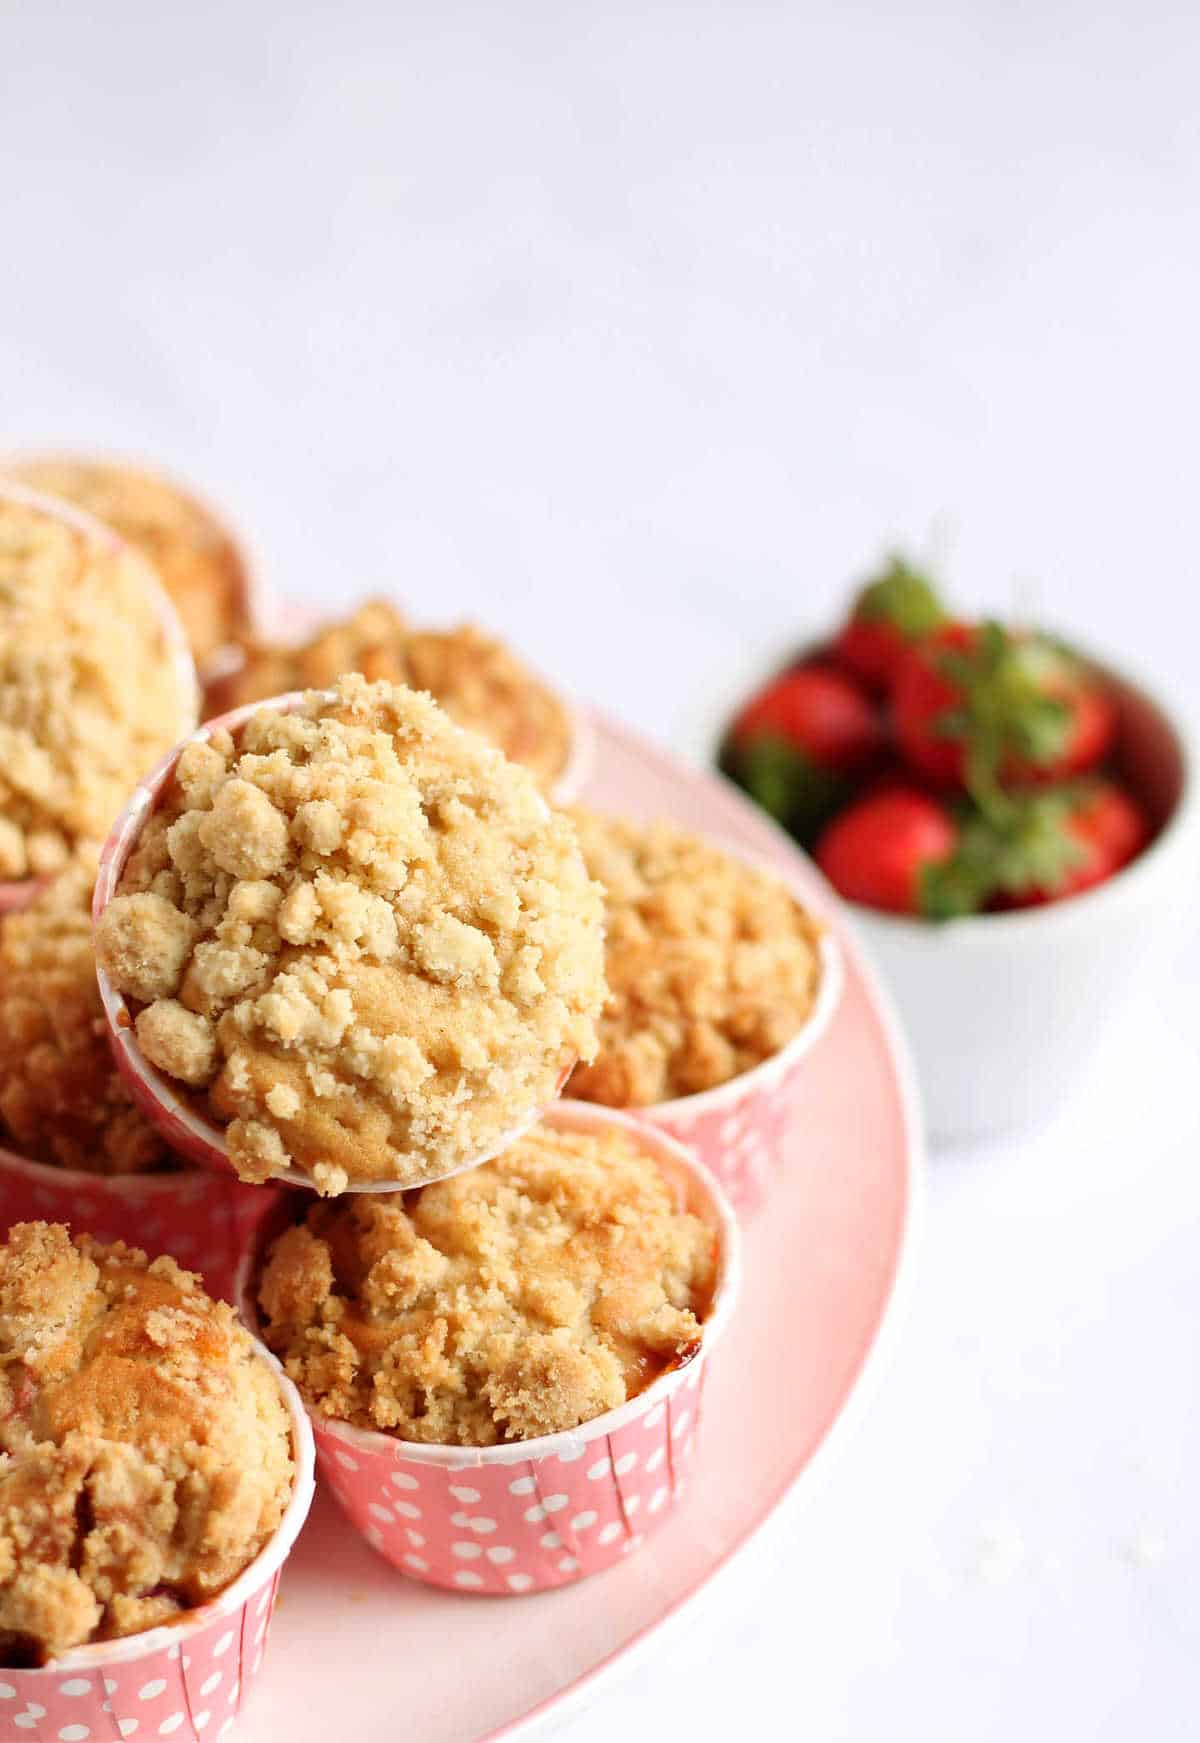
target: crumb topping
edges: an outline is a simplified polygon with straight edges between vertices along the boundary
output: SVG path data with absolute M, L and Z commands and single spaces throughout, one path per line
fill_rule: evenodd
M 205 1296 L 196 1278 L 165 1257 L 154 1260 L 120 1243 L 107 1247 L 56 1224 L 14 1225 L 0 1254 L 0 1662 L 36 1665 L 86 1642 L 127 1635 L 171 1620 L 220 1593 L 260 1551 L 282 1518 L 295 1481 L 288 1418 L 274 1379 L 229 1307 Z
M 193 698 L 184 693 L 168 651 L 154 575 L 132 549 L 67 524 L 34 505 L 0 495 L 0 879 L 14 880 L 59 871 L 80 844 L 101 842 L 136 782 L 193 722 Z
M 298 1166 L 324 1194 L 372 1179 L 417 1184 L 491 1148 L 517 1122 L 553 1098 L 561 1072 L 596 1049 L 595 1019 L 604 999 L 601 894 L 587 877 L 570 822 L 549 812 L 527 772 L 449 721 L 428 696 L 350 675 L 330 695 L 311 691 L 295 713 L 265 709 L 249 720 L 236 747 L 226 731 L 185 749 L 164 806 L 150 819 L 96 932 L 96 952 L 118 988 L 139 1005 L 135 1032 L 144 1055 L 161 1070 L 205 1093 L 216 1117 L 226 1119 L 229 1156 L 244 1179 L 261 1180 Z
M 476 1446 L 526 1439 L 578 1426 L 634 1397 L 665 1370 L 695 1354 L 716 1285 L 717 1238 L 704 1221 L 680 1209 L 655 1161 L 626 1132 L 578 1133 L 541 1125 L 486 1165 L 406 1195 L 359 1197 L 316 1208 L 276 1240 L 258 1288 L 266 1338 L 310 1403 L 329 1416 L 413 1441 Z
M 0 919 L 0 1142 L 31 1160 L 102 1174 L 128 1174 L 168 1166 L 171 1156 L 155 1130 L 138 1111 L 119 1077 L 110 1048 L 97 984 L 90 915 L 92 867 L 79 866 L 57 878 L 29 907 Z
M 475 731 L 529 769 L 544 791 L 563 773 L 570 750 L 570 727 L 566 711 L 557 697 L 519 662 L 507 647 L 470 624 L 448 631 L 415 630 L 386 600 L 365 603 L 350 618 L 325 626 L 313 639 L 298 648 L 246 641 L 244 666 L 210 693 L 210 714 L 298 689 L 327 687 L 346 672 L 359 672 L 371 680 L 386 680 L 431 693 L 457 723 Z
M 645 1106 L 714 1088 L 767 1059 L 793 1038 L 811 1012 L 820 980 L 819 927 L 778 878 L 743 863 L 665 822 L 644 826 L 576 809 L 572 812 L 589 872 L 606 890 L 606 972 L 611 995 L 600 1022 L 600 1047 L 595 1061 L 579 1065 L 568 1085 L 571 1096 L 618 1107 Z
M 202 661 L 245 629 L 246 584 L 243 563 L 227 533 L 204 507 L 167 480 L 133 467 L 60 457 L 28 460 L 6 468 L 10 475 L 45 493 L 74 504 L 112 528 L 150 561 L 176 606 L 195 657 Z

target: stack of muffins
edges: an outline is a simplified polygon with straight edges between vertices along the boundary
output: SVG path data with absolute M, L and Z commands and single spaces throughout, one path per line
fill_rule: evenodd
M 623 1558 L 669 1513 L 686 1476 L 705 1362 L 733 1305 L 737 1231 L 723 1187 L 747 1205 L 793 1098 L 800 1062 L 837 990 L 830 942 L 783 883 L 663 821 L 646 826 L 580 808 L 579 719 L 501 644 L 471 627 L 432 632 L 376 600 L 300 644 L 274 645 L 257 634 L 239 546 L 191 494 L 141 470 L 52 458 L 9 463 L 0 486 L 0 1209 L 10 1230 L 0 1261 L 0 1642 L 5 1678 L 143 1637 L 148 1656 L 185 1627 L 191 1636 L 273 1584 L 306 1505 L 307 1411 L 321 1468 L 354 1525 L 404 1574 L 464 1591 L 512 1594 L 566 1584 Z

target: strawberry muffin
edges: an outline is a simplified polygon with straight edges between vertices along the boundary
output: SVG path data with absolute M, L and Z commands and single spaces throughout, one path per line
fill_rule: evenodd
M 47 503 L 0 489 L 0 880 L 18 881 L 61 870 L 78 850 L 103 840 L 132 786 L 195 721 L 194 675 L 171 643 L 167 604 L 145 560 L 92 522 L 59 517 Z
M 347 619 L 327 625 L 307 643 L 292 647 L 249 641 L 244 644 L 244 663 L 238 672 L 209 689 L 208 715 L 298 689 L 327 686 L 346 672 L 358 672 L 373 680 L 384 679 L 430 693 L 457 723 L 475 731 L 529 769 L 542 789 L 548 791 L 565 770 L 571 748 L 571 724 L 564 704 L 501 643 L 469 624 L 447 631 L 414 629 L 386 600 L 365 603 Z
M 642 825 L 575 809 L 572 813 L 587 868 L 605 891 L 607 1005 L 601 1019 L 597 1058 L 579 1064 L 568 1085 L 571 1096 L 620 1108 L 647 1107 L 712 1089 L 755 1067 L 788 1045 L 812 1013 L 820 982 L 820 928 L 781 881 L 664 822 Z
M 275 1378 L 228 1306 L 209 1300 L 195 1278 L 165 1257 L 154 1260 L 122 1244 L 104 1246 L 52 1223 L 14 1225 L 0 1252 L 0 1664 L 38 1666 L 78 1645 L 125 1636 L 180 1618 L 225 1589 L 262 1549 L 283 1517 L 295 1480 L 289 1421 Z
M 151 814 L 96 928 L 97 959 L 135 1011 L 136 1039 L 145 1061 L 203 1097 L 210 1117 L 226 1122 L 227 1156 L 242 1178 L 258 1181 L 297 1170 L 324 1194 L 356 1185 L 416 1185 L 482 1158 L 553 1098 L 569 1066 L 596 1052 L 596 1022 L 604 997 L 601 892 L 589 881 L 570 821 L 549 811 L 526 771 L 454 724 L 426 695 L 353 675 L 285 710 L 265 706 L 232 736 L 219 726 L 185 745 L 158 810 Z
M 700 1346 L 716 1283 L 719 1237 L 701 1218 L 681 1209 L 654 1159 L 627 1130 L 576 1131 L 537 1126 L 488 1164 L 409 1194 L 348 1199 L 315 1208 L 278 1238 L 268 1255 L 257 1292 L 263 1335 L 316 1413 L 410 1441 L 475 1447 L 531 1439 L 576 1427 L 634 1398 L 669 1368 L 691 1360 Z
M 248 587 L 244 564 L 233 541 L 208 510 L 170 481 L 134 466 L 62 456 L 46 456 L 14 461 L 3 468 L 8 476 L 84 510 L 113 529 L 151 563 L 177 609 L 196 660 L 202 663 L 246 628 Z

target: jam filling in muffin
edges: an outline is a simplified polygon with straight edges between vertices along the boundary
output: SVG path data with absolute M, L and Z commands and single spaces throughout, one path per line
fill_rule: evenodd
M 167 646 L 161 589 L 143 559 L 98 528 L 94 534 L 0 490 L 0 879 L 15 880 L 61 870 L 80 844 L 101 842 L 137 781 L 195 721 L 195 694 L 183 681 Z
M 7 475 L 93 514 L 140 552 L 153 566 L 176 607 L 197 661 L 205 660 L 245 629 L 247 584 L 242 561 L 227 534 L 206 509 L 167 480 L 134 467 L 61 456 L 20 460 L 3 468 Z
M 265 1336 L 310 1404 L 325 1415 L 412 1441 L 475 1446 L 523 1440 L 575 1427 L 635 1397 L 662 1373 L 696 1354 L 716 1284 L 717 1236 L 700 1218 L 681 1210 L 654 1159 L 626 1132 L 579 1133 L 541 1125 L 488 1164 L 409 1194 L 350 1199 L 315 1207 L 271 1248 L 258 1291 Z
M 650 1105 L 714 1088 L 761 1063 L 792 1040 L 811 1012 L 820 981 L 819 928 L 778 878 L 744 864 L 667 823 L 640 825 L 575 809 L 572 813 L 588 870 L 605 890 L 609 1002 L 600 1020 L 600 1048 L 595 1061 L 578 1066 L 567 1089 L 572 1097 L 624 1108 Z
M 34 1161 L 102 1174 L 129 1174 L 171 1165 L 171 1157 L 158 1133 L 137 1110 L 121 1080 L 110 1049 L 97 982 L 90 916 L 92 869 L 80 865 L 53 881 L 29 907 L 0 919 L 0 1143 Z
M 327 687 L 346 672 L 359 672 L 371 680 L 386 680 L 431 693 L 457 723 L 477 732 L 530 770 L 544 791 L 563 773 L 570 752 L 570 723 L 560 700 L 501 643 L 469 624 L 450 631 L 414 630 L 388 601 L 367 602 L 349 618 L 326 626 L 306 644 L 296 647 L 246 642 L 243 668 L 209 690 L 208 715 L 298 689 Z
M 297 1166 L 326 1194 L 361 1181 L 423 1182 L 483 1154 L 555 1094 L 563 1071 L 595 1052 L 595 1021 L 604 999 L 601 897 L 587 876 L 569 820 L 549 812 L 527 772 L 452 723 L 426 695 L 350 675 L 330 694 L 310 693 L 294 713 L 265 708 L 246 723 L 236 747 L 226 731 L 185 748 L 164 805 L 152 816 L 96 931 L 97 954 L 115 985 L 139 1007 L 135 1030 L 142 1053 L 157 1068 L 207 1094 L 213 1112 L 227 1121 L 228 1156 L 244 1179 L 262 1180 Z
M 127 1635 L 171 1621 L 220 1593 L 263 1548 L 284 1514 L 294 1483 L 289 1421 L 275 1379 L 227 1305 L 214 1303 L 169 1257 L 154 1260 L 120 1243 L 105 1247 L 58 1224 L 14 1225 L 0 1251 L 0 1663 L 35 1666 L 81 1644 Z

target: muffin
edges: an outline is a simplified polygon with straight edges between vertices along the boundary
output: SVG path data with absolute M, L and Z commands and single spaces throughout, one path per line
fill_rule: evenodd
M 172 1158 L 156 1131 L 136 1109 L 119 1075 L 109 1045 L 97 980 L 90 915 L 91 869 L 81 865 L 56 880 L 26 909 L 0 918 L 0 1142 L 29 1160 L 106 1175 L 128 1175 L 168 1166 Z
M 426 695 L 349 675 L 330 693 L 310 692 L 293 710 L 263 709 L 244 722 L 236 744 L 224 727 L 188 742 L 96 925 L 97 956 L 113 985 L 135 1008 L 136 1043 L 148 1064 L 204 1096 L 210 1115 L 225 1122 L 228 1159 L 242 1178 L 259 1181 L 297 1169 L 323 1194 L 379 1182 L 414 1186 L 485 1155 L 554 1096 L 567 1069 L 596 1049 L 595 1021 L 605 996 L 600 892 L 587 877 L 570 822 L 549 812 L 527 772 L 451 722 Z
M 477 732 L 515 761 L 527 767 L 543 790 L 549 790 L 565 769 L 571 749 L 571 724 L 563 703 L 501 643 L 468 624 L 450 631 L 414 630 L 388 601 L 377 600 L 366 603 L 347 619 L 326 625 L 312 640 L 296 648 L 261 642 L 244 643 L 244 664 L 234 675 L 209 689 L 208 715 L 299 689 L 327 687 L 346 672 L 359 672 L 371 680 L 386 680 L 429 692 L 458 724 Z
M 172 483 L 156 475 L 128 465 L 58 456 L 18 460 L 4 467 L 5 473 L 48 495 L 67 501 L 98 518 L 141 553 L 153 566 L 176 607 L 197 662 L 204 662 L 246 628 L 247 582 L 243 561 L 225 530 L 204 507 Z
M 314 1411 L 411 1442 L 480 1447 L 529 1439 L 576 1427 L 636 1397 L 669 1368 L 684 1364 L 698 1352 L 716 1281 L 718 1237 L 701 1218 L 678 1208 L 668 1181 L 636 1136 L 620 1127 L 581 1132 L 545 1124 L 535 1127 L 491 1162 L 410 1194 L 355 1198 L 315 1207 L 270 1248 L 257 1293 L 263 1334 Z
M 812 1011 L 820 980 L 820 928 L 781 881 L 662 821 L 645 826 L 576 809 L 572 813 L 588 872 L 605 888 L 606 975 L 611 995 L 599 1023 L 599 1053 L 577 1067 L 569 1083 L 570 1096 L 621 1108 L 648 1107 L 718 1087 L 761 1063 L 791 1042 Z
M 223 1591 L 266 1545 L 285 1511 L 294 1483 L 289 1421 L 274 1377 L 227 1305 L 214 1303 L 169 1257 L 153 1260 L 121 1243 L 106 1247 L 54 1223 L 14 1225 L 0 1253 L 0 1659 L 4 1664 L 34 1666 L 84 1643 L 121 1637 L 176 1619 Z
M 80 847 L 102 841 L 132 786 L 195 721 L 194 673 L 171 645 L 166 604 L 151 570 L 137 554 L 85 520 L 61 518 L 43 503 L 0 491 L 0 879 L 14 881 L 59 871 Z

